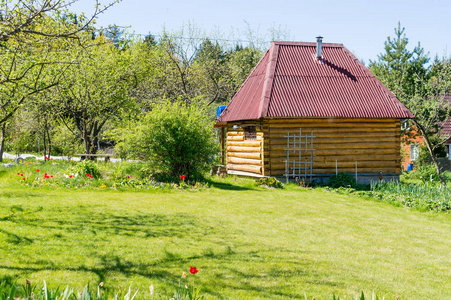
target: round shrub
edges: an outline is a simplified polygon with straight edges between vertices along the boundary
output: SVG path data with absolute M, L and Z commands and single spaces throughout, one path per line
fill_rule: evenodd
M 140 128 L 139 140 L 144 159 L 150 162 L 155 171 L 162 172 L 175 178 L 185 174 L 187 178 L 197 177 L 208 168 L 213 156 L 219 152 L 219 145 L 213 140 L 213 124 L 209 116 L 201 106 L 195 103 L 189 104 L 178 102 L 174 103 L 166 102 L 152 106 L 152 111 L 146 115 L 144 122 Z
M 355 177 L 347 173 L 338 173 L 337 175 L 333 175 L 329 178 L 329 182 L 328 185 L 333 188 L 346 187 L 354 187 L 356 186 L 356 182 Z

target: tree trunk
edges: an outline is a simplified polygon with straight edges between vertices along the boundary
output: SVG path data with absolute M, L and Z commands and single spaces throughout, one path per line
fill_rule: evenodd
M 45 159 L 47 155 L 46 151 L 47 149 L 47 143 L 45 130 L 44 128 L 43 135 L 43 149 L 44 159 L 44 163 L 45 163 L 48 161 Z
M 4 144 L 5 139 L 6 123 L 3 123 L 1 126 L 0 146 L 0 162 L 3 162 Z
M 97 152 L 97 145 L 99 129 L 98 128 L 98 121 L 95 121 L 93 127 L 90 146 L 91 146 L 91 152 L 92 154 L 96 154 Z
M 442 176 L 439 164 L 432 148 L 432 146 L 426 133 L 424 127 L 417 122 L 416 121 L 414 118 L 413 120 L 412 120 L 415 125 L 420 131 L 422 135 L 429 152 L 433 162 L 436 168 L 440 181 L 444 184 L 445 184 L 445 182 Z
M 48 126 L 46 129 L 48 141 L 48 146 L 49 144 L 48 151 L 48 156 L 47 156 L 50 160 L 51 151 L 51 147 L 52 147 L 50 135 Z

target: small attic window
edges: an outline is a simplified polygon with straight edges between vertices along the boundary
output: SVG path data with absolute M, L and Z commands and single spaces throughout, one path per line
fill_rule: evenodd
M 256 140 L 257 134 L 256 130 L 256 126 L 246 126 L 248 127 L 244 127 L 244 139 L 247 140 Z

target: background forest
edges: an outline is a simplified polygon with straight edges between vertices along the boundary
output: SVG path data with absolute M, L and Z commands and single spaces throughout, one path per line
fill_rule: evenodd
M 182 105 L 194 105 L 209 122 L 214 120 L 216 107 L 229 101 L 262 56 L 263 50 L 252 43 L 245 45 L 211 38 L 199 29 L 189 25 L 177 32 L 163 32 L 159 39 L 151 35 L 143 37 L 129 34 L 122 28 L 115 25 L 100 29 L 95 28 L 95 16 L 89 18 L 83 15 L 76 15 L 67 10 L 63 2 L 45 3 L 40 7 L 36 1 L 27 1 L 35 6 L 34 11 L 44 7 L 47 11 L 32 20 L 33 31 L 23 31 L 4 39 L 1 46 L 0 118 L 1 134 L 0 160 L 4 151 L 15 153 L 38 153 L 46 155 L 71 155 L 75 153 L 93 154 L 115 146 L 120 158 L 139 158 L 140 154 L 129 135 L 157 104 L 178 103 Z M 24 1 L 15 6 L 3 2 L 3 26 L 13 32 L 18 23 L 26 24 L 32 10 L 28 9 Z

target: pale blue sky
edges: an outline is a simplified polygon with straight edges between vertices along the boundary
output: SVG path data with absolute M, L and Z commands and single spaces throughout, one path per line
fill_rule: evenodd
M 399 20 L 409 39 L 411 50 L 419 41 L 432 58 L 435 54 L 451 56 L 451 1 L 449 0 L 373 1 L 362 0 L 316 1 L 261 0 L 257 1 L 236 0 L 222 1 L 194 0 L 190 1 L 170 0 L 165 1 L 123 0 L 99 17 L 98 26 L 104 26 L 111 24 L 130 26 L 132 31 L 141 34 L 160 34 L 164 25 L 168 31 L 178 30 L 186 23 L 193 23 L 207 32 L 220 30 L 226 39 L 245 39 L 245 36 L 239 36 L 238 31 L 246 32 L 247 24 L 261 35 L 266 34 L 269 27 L 279 27 L 289 33 L 290 40 L 303 41 L 315 41 L 316 35 L 322 35 L 325 42 L 342 43 L 367 65 L 370 59 L 375 60 L 383 48 L 387 36 L 392 36 Z M 79 11 L 92 12 L 93 0 L 80 0 L 73 9 Z

